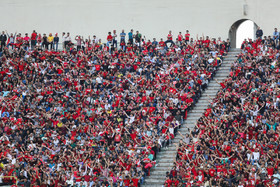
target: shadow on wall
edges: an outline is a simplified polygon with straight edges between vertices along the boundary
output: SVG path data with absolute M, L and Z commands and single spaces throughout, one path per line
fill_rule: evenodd
M 231 28 L 230 26 L 229 34 L 229 38 L 231 43 L 231 47 L 234 48 L 239 48 L 242 46 L 236 46 L 237 42 L 237 31 L 240 25 L 246 21 L 250 20 L 251 21 L 254 23 L 254 33 L 255 33 L 258 27 L 258 25 L 253 21 L 249 19 L 241 19 L 232 24 Z M 252 39 L 254 40 L 255 38 L 255 34 L 254 34 Z

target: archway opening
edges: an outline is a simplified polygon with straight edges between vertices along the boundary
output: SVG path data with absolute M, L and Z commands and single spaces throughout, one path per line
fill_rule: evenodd
M 247 20 L 245 21 L 239 25 L 239 28 L 238 26 L 236 33 L 237 31 L 236 42 L 236 47 L 239 48 L 240 48 L 242 43 L 244 40 L 245 39 L 253 39 L 253 40 L 255 39 L 254 28 L 254 22 L 250 20 Z
M 257 28 L 258 27 L 256 23 L 251 20 L 247 19 L 243 19 L 236 21 L 231 27 L 229 31 L 229 38 L 231 42 L 231 47 L 234 48 L 240 48 L 242 43 L 244 40 L 249 38 L 253 40 L 255 40 L 255 35 Z

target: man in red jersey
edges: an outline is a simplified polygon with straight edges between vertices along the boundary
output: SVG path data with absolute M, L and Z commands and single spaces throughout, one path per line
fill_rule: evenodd
M 167 41 L 166 39 L 165 43 L 167 47 L 167 43 L 171 43 L 171 46 L 174 46 L 176 44 L 173 42 L 173 38 L 172 31 L 169 31 L 169 32 L 167 36 Z
M 31 35 L 31 49 L 33 50 L 36 45 L 37 38 L 37 34 L 35 30 L 33 30 L 33 33 Z

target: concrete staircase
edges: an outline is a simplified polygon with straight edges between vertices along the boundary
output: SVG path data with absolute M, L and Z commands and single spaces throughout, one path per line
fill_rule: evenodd
M 181 137 L 178 133 L 174 139 L 171 145 L 166 149 L 161 150 L 157 157 L 157 166 L 151 170 L 150 176 L 146 178 L 144 187 L 162 187 L 166 177 L 166 172 L 171 170 L 171 169 L 175 160 L 177 151 L 174 143 L 178 143 Z M 188 133 L 188 127 L 191 131 L 195 126 L 197 121 L 202 115 L 209 105 L 209 100 L 211 100 L 215 97 L 217 92 L 220 88 L 220 85 L 213 79 L 209 84 L 207 88 L 202 94 L 199 100 L 191 111 L 189 111 L 187 119 L 184 123 L 179 130 L 182 135 Z M 221 82 L 226 79 L 229 74 L 230 68 L 232 63 L 236 60 L 236 55 L 240 54 L 240 49 L 231 49 L 227 56 L 224 59 L 222 64 L 216 74 L 214 78 L 219 82 Z

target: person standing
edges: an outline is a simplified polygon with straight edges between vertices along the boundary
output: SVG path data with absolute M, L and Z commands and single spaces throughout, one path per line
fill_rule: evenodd
M 66 36 L 64 31 L 62 34 L 62 44 L 64 50 L 66 47 L 65 42 Z
M 182 43 L 183 37 L 182 33 L 180 32 L 179 31 L 178 37 L 177 37 L 180 44 Z
M 44 47 L 41 45 L 43 45 L 42 42 L 42 37 L 40 33 L 39 32 L 37 39 L 37 47 L 42 48 Z
M 140 46 L 141 45 L 142 35 L 138 32 L 140 31 L 136 31 L 135 38 L 135 42 L 140 44 L 138 45 Z
M 70 34 L 68 31 L 66 38 L 65 36 L 65 48 L 67 49 L 68 48 L 70 43 L 71 43 L 71 39 Z
M 43 48 L 47 49 L 48 51 L 48 43 L 46 34 L 44 32 L 42 40 L 42 44 Z
M 50 50 L 54 49 L 53 48 L 53 44 L 54 36 L 53 38 L 52 33 L 50 33 L 48 37 L 48 41 L 47 39 L 49 46 L 50 44 Z
M 126 32 L 125 34 L 124 30 L 124 28 L 120 34 L 120 43 L 125 43 Z
M 28 50 L 29 46 L 30 38 L 28 35 L 28 33 L 26 33 L 24 39 L 23 37 L 24 43 L 24 49 L 27 50 Z
M 58 33 L 56 33 L 54 39 L 54 48 L 56 52 L 58 50 L 58 46 L 59 40 Z
M 152 44 L 155 49 L 158 45 L 158 41 L 157 43 L 156 38 L 153 38 L 153 40 Z
M 10 36 L 6 30 L 6 34 L 8 37 L 7 45 L 8 49 L 11 44 L 12 48 L 13 49 L 14 49 L 15 39 L 17 33 L 13 34 L 13 33 L 10 34 Z
M 256 36 L 257 40 L 258 38 L 262 39 L 263 33 L 263 31 L 262 30 L 259 26 L 256 32 Z
M 113 36 L 111 34 L 111 32 L 108 32 L 107 41 L 107 47 L 109 47 L 112 42 L 113 38 Z
M 97 44 L 99 41 L 99 39 L 95 36 L 97 35 L 93 35 L 93 39 L 92 42 L 93 44 Z
M 275 28 L 273 34 L 273 38 L 274 40 L 278 40 L 279 38 L 279 33 L 277 29 L 278 28 Z
M 82 43 L 82 39 L 80 35 L 78 37 L 78 34 L 75 38 L 75 39 L 77 42 L 77 50 L 78 52 L 81 48 Z
M 130 29 L 132 30 L 128 33 L 129 41 L 130 44 L 133 45 L 133 36 L 134 38 L 133 33 L 133 29 Z
M 113 38 L 113 47 L 114 45 L 117 49 L 117 37 L 116 30 L 113 30 L 113 36 L 112 34 Z
M 7 37 L 7 36 L 3 30 L 2 33 L 0 36 L 0 41 L 1 45 L 0 43 L 1 47 L 1 52 L 6 45 Z
M 171 43 L 172 47 L 173 46 L 176 44 L 173 42 L 173 38 L 172 31 L 169 31 L 168 35 L 167 36 L 167 40 L 165 42 L 166 46 L 168 44 L 166 43 Z
M 185 39 L 186 42 L 188 43 L 190 39 L 190 37 L 189 30 L 186 30 Z
M 36 45 L 37 38 L 37 34 L 35 30 L 33 30 L 33 33 L 31 35 L 31 49 L 33 50 Z

